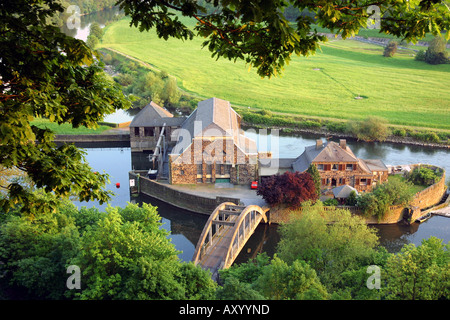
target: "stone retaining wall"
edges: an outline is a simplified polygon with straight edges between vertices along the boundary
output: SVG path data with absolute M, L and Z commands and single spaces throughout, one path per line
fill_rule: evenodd
M 138 172 L 129 172 L 129 179 L 135 179 L 135 190 L 142 193 L 180 208 L 183 209 L 198 213 L 210 215 L 218 205 L 224 202 L 232 202 L 239 205 L 240 199 L 235 198 L 223 197 L 218 196 L 214 198 L 205 197 L 198 195 L 187 193 L 174 189 L 170 185 L 162 183 L 149 179 L 144 176 L 145 172 L 141 172 L 138 179 Z
M 364 218 L 367 224 L 394 224 L 400 222 L 404 219 L 404 214 L 407 213 L 410 217 L 409 221 L 412 223 L 426 213 L 426 209 L 436 205 L 441 201 L 447 189 L 445 182 L 445 172 L 438 182 L 419 192 L 415 196 L 412 202 L 408 208 L 401 206 L 391 206 L 381 221 L 376 217 L 366 217 Z M 290 214 L 301 214 L 301 208 L 295 210 L 284 207 L 272 207 L 270 210 L 271 223 L 275 223 L 286 222 Z M 363 213 L 358 208 L 350 206 L 340 206 L 339 208 L 350 210 L 353 214 L 363 216 Z M 333 210 L 332 207 L 325 207 L 325 210 Z M 409 167 L 413 168 L 418 165 L 412 165 Z

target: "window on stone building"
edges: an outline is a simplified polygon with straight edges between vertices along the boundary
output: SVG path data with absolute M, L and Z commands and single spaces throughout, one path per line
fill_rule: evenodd
M 150 127 L 145 127 L 144 130 L 144 136 L 154 136 L 154 129 Z
M 197 174 L 202 174 L 203 173 L 202 168 L 202 164 L 197 164 Z
M 353 164 L 346 164 L 346 170 L 351 171 L 353 170 Z
M 140 134 L 139 127 L 135 127 L 134 130 L 134 134 L 135 136 L 139 136 Z
M 337 171 L 338 169 L 338 164 L 333 164 L 332 166 L 332 170 Z
M 324 165 L 322 164 L 317 164 L 317 169 L 320 170 L 324 170 Z
M 367 179 L 363 178 L 361 179 L 360 180 L 360 185 L 367 185 Z

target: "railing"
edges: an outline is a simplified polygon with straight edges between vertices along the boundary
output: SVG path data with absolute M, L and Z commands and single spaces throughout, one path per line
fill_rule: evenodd
M 216 269 L 228 268 L 232 264 L 239 253 L 258 225 L 262 220 L 268 222 L 264 209 L 256 205 L 245 206 L 237 206 L 230 202 L 220 204 L 213 212 L 205 225 L 196 247 L 193 259 L 194 264 L 201 264 L 204 257 L 214 252 L 218 255 L 217 260 L 214 265 L 208 267 L 213 269 L 213 273 L 217 271 Z M 217 245 L 219 241 L 225 241 L 219 249 L 212 249 L 213 245 Z M 218 252 L 212 250 L 224 250 Z

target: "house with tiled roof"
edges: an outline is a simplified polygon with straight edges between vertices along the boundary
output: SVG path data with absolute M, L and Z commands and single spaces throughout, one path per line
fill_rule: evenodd
M 255 141 L 243 135 L 241 131 L 241 118 L 231 107 L 229 101 L 216 98 L 211 98 L 198 103 L 198 107 L 194 110 L 175 133 L 176 143 L 169 156 L 169 179 L 172 184 L 187 184 L 204 183 L 227 182 L 235 184 L 244 184 L 249 183 L 257 178 L 257 163 L 258 153 Z
M 319 172 L 321 179 L 321 189 L 332 189 L 341 186 L 348 185 L 354 188 L 359 192 L 370 191 L 377 183 L 381 183 L 387 180 L 388 174 L 388 169 L 382 160 L 366 160 L 357 158 L 348 146 L 345 139 L 341 139 L 338 143 L 331 141 L 324 142 L 321 140 L 317 140 L 315 145 L 307 146 L 302 154 L 292 162 L 293 171 L 297 171 L 302 172 L 306 171 L 311 164 L 315 165 Z

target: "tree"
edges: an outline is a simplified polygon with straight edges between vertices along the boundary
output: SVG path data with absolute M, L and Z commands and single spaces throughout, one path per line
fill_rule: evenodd
M 84 153 L 72 145 L 56 146 L 53 142 L 53 132 L 48 129 L 40 129 L 30 123 L 34 117 L 45 117 L 58 124 L 70 123 L 75 127 L 83 126 L 95 127 L 104 116 L 129 105 L 118 86 L 108 79 L 104 73 L 100 64 L 95 61 L 94 54 L 83 41 L 64 35 L 58 27 L 47 24 L 47 19 L 64 10 L 57 0 L 40 0 L 34 1 L 19 0 L 0 4 L 0 57 L 0 165 L 6 169 L 17 168 L 26 173 L 38 189 L 42 188 L 47 192 L 52 192 L 58 197 L 67 197 L 72 193 L 76 195 L 80 201 L 98 200 L 102 203 L 109 200 L 111 193 L 102 189 L 109 178 L 104 174 L 94 173 L 84 159 Z M 5 211 L 20 202 L 22 206 L 22 212 L 28 214 L 40 211 L 51 212 L 54 208 L 54 203 L 45 203 L 18 183 L 11 183 L 8 187 L 8 196 L 0 200 L 0 205 Z
M 370 141 L 383 141 L 387 138 L 388 134 L 388 128 L 386 119 L 379 117 L 375 116 L 371 116 L 363 120 L 351 121 L 348 124 L 348 131 L 355 135 L 359 140 Z
M 329 292 L 333 291 L 340 282 L 342 272 L 358 268 L 363 264 L 368 263 L 373 255 L 378 244 L 378 239 L 374 230 L 369 228 L 361 217 L 351 215 L 348 210 L 338 209 L 331 211 L 324 211 L 322 203 L 318 202 L 313 205 L 304 205 L 301 215 L 294 217 L 289 221 L 281 226 L 280 230 L 281 238 L 278 245 L 277 252 L 279 258 L 289 264 L 298 259 L 304 260 L 314 269 Z
M 311 164 L 306 171 L 306 172 L 310 174 L 314 182 L 316 191 L 318 195 L 319 198 L 321 194 L 321 180 L 319 172 L 317 168 L 314 164 Z
M 265 201 L 271 205 L 285 204 L 291 207 L 298 207 L 305 201 L 311 200 L 316 202 L 318 195 L 314 182 L 310 174 L 306 172 L 302 173 L 298 172 L 286 172 L 281 175 L 278 174 L 264 179 L 261 183 L 257 191 L 257 194 L 262 196 Z
M 155 207 L 145 204 L 140 207 L 130 204 L 125 208 L 107 208 L 107 213 L 96 225 L 88 226 L 81 240 L 80 249 L 75 257 L 70 260 L 70 264 L 79 266 L 82 271 L 82 292 L 72 294 L 78 299 L 120 299 L 124 300 L 171 299 L 205 299 L 214 297 L 215 285 L 209 274 L 205 271 L 192 265 L 186 266 L 181 263 L 177 256 L 178 252 L 167 237 L 168 233 L 161 226 L 160 217 L 157 213 Z
M 90 35 L 92 35 L 96 37 L 100 40 L 102 39 L 103 35 L 103 31 L 99 24 L 97 22 L 93 22 L 90 26 Z
M 242 2 L 237 0 L 208 2 L 208 7 L 201 2 L 188 0 L 140 1 L 119 0 L 118 4 L 131 19 L 130 25 L 138 27 L 140 31 L 147 31 L 155 27 L 158 37 L 166 39 L 173 37 L 184 39 L 192 39 L 195 32 L 205 39 L 203 46 L 208 48 L 213 57 L 234 60 L 239 59 L 256 68 L 260 77 L 268 77 L 280 73 L 289 62 L 293 54 L 306 56 L 315 52 L 319 47 L 319 43 L 326 41 L 326 37 L 322 35 L 313 27 L 314 22 L 346 38 L 355 35 L 361 27 L 367 25 L 368 21 L 375 18 L 380 20 L 380 32 L 387 33 L 414 43 L 428 32 L 439 36 L 441 31 L 450 29 L 450 14 L 444 0 L 415 0 L 406 2 L 393 0 L 375 2 L 381 15 L 377 17 L 371 1 L 356 0 L 336 1 L 329 0 L 311 1 L 266 1 L 262 2 L 254 0 Z M 295 25 L 290 23 L 283 14 L 288 7 L 291 14 L 294 9 L 299 12 L 308 11 L 309 15 L 299 15 Z M 196 20 L 197 24 L 192 31 L 177 14 Z
M 257 280 L 254 287 L 267 298 L 275 300 L 324 300 L 328 298 L 327 291 L 317 276 L 316 272 L 305 261 L 297 260 L 293 261 L 293 263 L 289 265 L 276 256 L 272 260 L 270 265 L 266 266 L 262 271 L 261 275 Z
M 414 195 L 411 191 L 412 183 L 406 180 L 392 179 L 375 187 L 371 193 L 364 193 L 357 198 L 357 206 L 363 211 L 366 216 L 377 216 L 380 220 L 388 211 L 390 206 L 406 206 L 413 200 Z
M 161 98 L 165 103 L 166 106 L 175 105 L 179 101 L 181 96 L 178 90 L 176 79 L 172 77 L 166 77 L 167 79 L 163 89 L 162 90 L 161 94 Z
M 258 254 L 256 258 L 248 262 L 237 265 L 233 265 L 229 269 L 220 271 L 220 278 L 224 283 L 223 287 L 218 289 L 217 294 L 217 298 L 222 299 L 234 299 L 238 300 L 255 299 L 265 299 L 284 300 L 288 299 L 307 300 L 319 300 L 328 298 L 328 294 L 325 288 L 320 281 L 315 271 L 305 261 L 297 260 L 289 264 L 283 261 L 275 255 L 274 259 L 270 259 L 264 252 L 263 254 Z
M 385 48 L 383 54 L 384 57 L 393 57 L 397 50 L 398 45 L 396 41 L 390 41 L 386 47 Z
M 427 300 L 450 299 L 450 266 L 449 244 L 443 245 L 442 240 L 431 236 L 430 238 L 422 241 L 421 245 L 417 247 L 413 244 L 409 244 L 404 246 L 399 254 L 390 256 L 385 267 L 382 276 L 386 280 L 386 285 L 383 289 L 383 293 L 387 299 L 415 300 Z
M 430 64 L 436 65 L 437 64 L 444 64 L 449 62 L 448 54 L 446 46 L 447 41 L 445 41 L 443 37 L 439 36 L 433 39 L 429 44 L 429 46 L 425 53 L 424 57 L 424 61 Z
M 72 220 L 68 215 L 57 212 L 42 214 L 37 213 L 33 218 L 18 216 L 18 208 L 6 214 L 0 210 L 0 215 L 5 217 L 4 221 L 0 221 L 0 269 L 0 297 L 4 289 L 10 299 L 63 299 L 67 290 L 66 283 L 67 276 L 66 267 L 67 260 L 74 256 L 79 248 L 80 235 Z M 35 197 L 50 201 L 51 195 L 40 193 Z M 67 202 L 67 206 L 75 207 L 72 203 Z

